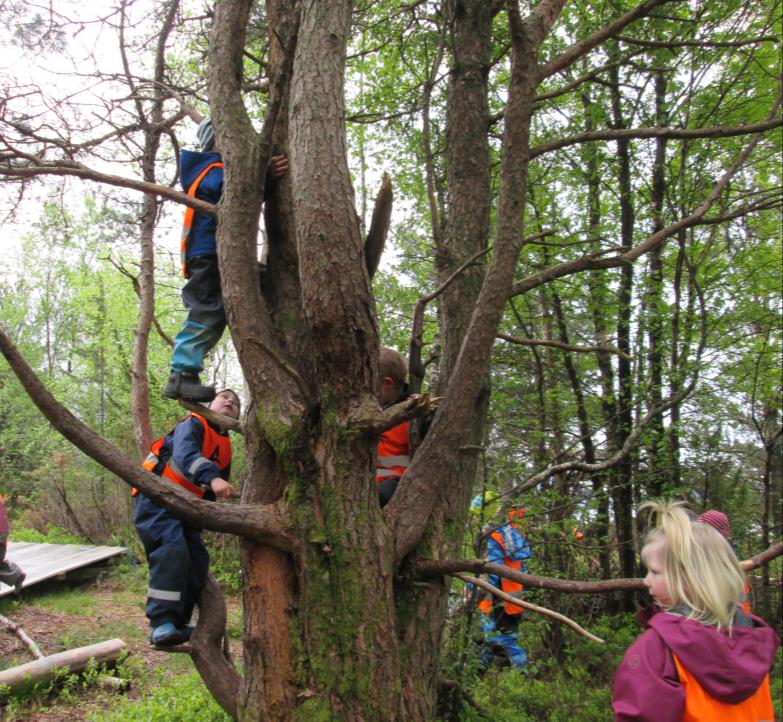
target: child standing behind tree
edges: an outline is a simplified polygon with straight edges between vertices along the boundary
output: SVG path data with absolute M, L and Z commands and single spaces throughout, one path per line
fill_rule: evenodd
M 613 688 L 613 707 L 617 721 L 680 722 L 757 722 L 774 719 L 769 684 L 769 674 L 779 642 L 773 630 L 760 619 L 742 612 L 740 604 L 745 579 L 735 554 L 724 537 L 711 526 L 692 520 L 681 502 L 649 502 L 640 508 L 650 508 L 657 517 L 657 523 L 648 536 L 641 556 L 649 571 L 644 581 L 656 604 L 640 617 L 647 629 L 628 649 L 616 673 Z
M 175 339 L 171 365 L 171 373 L 163 392 L 164 397 L 204 403 L 211 401 L 215 395 L 215 388 L 200 384 L 199 378 L 205 356 L 219 342 L 226 325 L 226 320 L 218 265 L 216 239 L 217 219 L 211 215 L 190 209 L 186 210 L 181 242 L 181 257 L 186 283 L 182 290 L 183 303 L 188 310 L 187 318 Z M 200 123 L 197 133 L 202 152 L 183 150 L 181 154 L 180 179 L 183 187 L 190 196 L 214 204 L 218 203 L 222 194 L 224 178 L 224 168 L 221 155 L 215 144 L 214 130 L 210 119 L 206 118 Z M 268 170 L 269 179 L 278 179 L 287 172 L 288 162 L 284 154 L 271 158 Z

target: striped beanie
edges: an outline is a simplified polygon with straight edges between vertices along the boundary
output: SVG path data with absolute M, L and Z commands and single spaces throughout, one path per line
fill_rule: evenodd
M 211 119 L 209 118 L 204 118 L 197 128 L 197 137 L 201 146 L 202 152 L 209 152 L 213 147 L 215 143 L 214 131 Z
M 730 536 L 730 525 L 728 517 L 725 513 L 712 509 L 706 511 L 697 517 L 697 521 L 708 525 L 714 528 L 723 535 L 727 540 Z

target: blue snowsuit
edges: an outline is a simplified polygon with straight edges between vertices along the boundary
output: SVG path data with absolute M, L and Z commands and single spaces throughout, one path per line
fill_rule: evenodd
M 175 339 L 171 365 L 172 371 L 196 374 L 203 370 L 203 361 L 206 355 L 219 342 L 226 325 L 226 320 L 218 266 L 216 241 L 217 221 L 213 216 L 196 211 L 193 218 L 186 258 L 186 265 L 189 277 L 182 291 L 182 302 L 188 310 L 187 318 Z M 180 180 L 183 188 L 186 192 L 202 170 L 212 163 L 221 162 L 221 154 L 214 152 L 202 152 L 183 150 L 180 157 Z M 214 204 L 220 200 L 224 179 L 224 170 L 217 167 L 210 170 L 199 184 L 195 194 L 195 198 Z
M 507 656 L 510 666 L 517 668 L 526 667 L 528 659 L 525 650 L 518 644 L 517 631 L 521 614 L 507 614 L 503 602 L 494 603 L 491 614 L 482 614 L 484 641 L 481 652 L 484 663 L 489 666 L 500 650 L 502 656 Z M 504 548 L 492 536 L 488 539 L 486 560 L 491 563 L 503 565 L 506 559 L 522 562 L 519 570 L 526 572 L 527 568 L 524 562 L 532 556 L 532 550 L 525 537 L 513 523 L 507 523 L 495 530 L 502 535 Z M 500 589 L 503 583 L 499 576 L 489 574 L 487 582 Z
M 209 566 L 209 556 L 201 537 L 201 530 L 189 526 L 165 509 L 157 505 L 141 494 L 137 494 L 135 506 L 135 525 L 148 557 L 150 578 L 146 607 L 146 614 L 153 628 L 168 622 L 180 628 L 189 623 L 196 602 L 205 583 Z M 192 484 L 206 488 L 204 499 L 215 499 L 208 483 L 218 477 L 228 480 L 230 476 L 230 464 L 222 470 L 211 460 L 204 458 L 201 453 L 205 430 L 200 421 L 189 415 L 167 435 L 159 454 L 160 461 L 152 471 L 160 476 L 168 460 L 173 460 Z M 227 434 L 212 425 L 212 430 L 222 435 Z

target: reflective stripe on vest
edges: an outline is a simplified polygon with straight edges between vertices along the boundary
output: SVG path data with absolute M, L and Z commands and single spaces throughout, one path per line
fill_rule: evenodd
M 184 421 L 191 417 L 196 418 L 204 427 L 204 438 L 201 449 L 201 457 L 190 466 L 190 476 L 204 464 L 215 463 L 222 472 L 231 463 L 232 453 L 230 439 L 214 430 L 200 414 L 192 413 L 185 417 Z M 178 466 L 172 456 L 161 471 L 161 476 L 179 485 L 200 498 L 205 495 L 205 488 L 195 485 L 187 479 L 185 473 Z M 153 471 L 160 462 L 159 454 L 166 439 L 166 435 L 153 442 L 148 455 L 142 466 L 149 471 Z M 139 491 L 134 488 L 131 494 L 135 494 Z
M 507 550 L 515 545 L 511 533 L 511 527 L 516 525 L 507 524 L 491 533 L 491 538 L 500 545 L 504 555 L 503 565 L 520 572 L 522 564 L 521 560 L 513 561 Z M 501 577 L 501 591 L 513 595 L 520 595 L 524 587 L 521 583 Z M 523 613 L 524 608 L 504 600 L 503 603 L 505 612 L 508 616 Z M 477 606 L 484 613 L 491 613 L 493 605 L 493 599 L 482 599 Z
M 737 704 L 730 704 L 719 701 L 709 695 L 690 672 L 682 664 L 677 655 L 673 655 L 680 682 L 685 692 L 685 704 L 681 722 L 704 722 L 708 721 L 723 722 L 774 722 L 774 716 L 768 675 L 767 674 L 756 692 L 744 701 Z
M 409 422 L 406 421 L 388 430 L 382 434 L 377 448 L 376 471 L 376 481 L 379 483 L 385 479 L 402 476 L 410 465 L 409 446 Z
M 189 239 L 192 228 L 193 219 L 195 214 L 195 209 L 191 207 L 187 207 L 185 211 L 181 233 L 180 251 L 180 255 L 183 274 L 185 278 L 189 277 L 186 267 L 188 244 Z M 210 170 L 217 167 L 222 168 L 224 167 L 222 162 L 213 162 L 204 168 L 199 174 L 190 186 L 187 192 L 188 196 L 195 198 L 198 187 L 200 183 Z

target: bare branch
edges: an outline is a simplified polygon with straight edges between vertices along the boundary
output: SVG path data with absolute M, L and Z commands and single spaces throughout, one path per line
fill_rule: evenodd
M 244 432 L 241 421 L 218 413 L 200 404 L 179 398 L 179 402 L 182 407 L 198 414 L 227 431 L 233 431 L 244 435 Z
M 439 398 L 433 398 L 425 394 L 413 394 L 404 400 L 369 416 L 359 413 L 351 420 L 351 429 L 378 435 L 391 428 L 405 421 L 427 415 L 436 409 Z
M 490 592 L 495 596 L 502 600 L 516 605 L 551 618 L 563 623 L 589 639 L 600 644 L 605 644 L 604 640 L 590 633 L 573 620 L 559 613 L 544 607 L 536 605 L 506 593 L 482 579 L 468 575 L 458 574 L 454 574 L 455 577 L 465 582 L 482 588 Z
M 549 339 L 543 339 L 521 338 L 499 333 L 496 337 L 515 344 L 531 346 L 546 346 L 579 353 L 587 353 L 602 352 L 615 354 L 630 361 L 629 356 L 619 349 L 607 346 L 577 346 Z
M 763 130 L 754 136 L 738 155 L 723 175 L 715 184 L 703 202 L 688 216 L 680 219 L 653 234 L 640 244 L 619 255 L 602 259 L 599 254 L 594 254 L 558 264 L 530 275 L 512 286 L 510 296 L 520 295 L 551 281 L 584 271 L 614 268 L 633 261 L 665 242 L 668 237 L 681 230 L 704 222 L 704 216 L 714 203 L 763 137 Z M 766 122 L 772 121 L 781 103 L 780 94 L 775 101 Z
M 602 594 L 620 591 L 640 591 L 645 589 L 644 580 L 640 578 L 632 578 L 605 580 L 593 582 L 570 580 L 540 576 L 514 570 L 502 564 L 495 564 L 476 559 L 458 559 L 424 560 L 420 559 L 412 562 L 412 570 L 415 576 L 425 578 L 445 575 L 458 576 L 460 572 L 471 572 L 475 574 L 489 574 L 509 579 L 531 587 L 545 589 L 563 593 Z M 766 550 L 740 563 L 744 571 L 749 571 L 769 563 L 772 560 L 783 555 L 783 542 L 779 542 Z M 512 597 L 513 604 L 519 602 Z
M 741 562 L 742 571 L 748 572 L 768 564 L 771 560 L 783 555 L 783 542 L 778 542 L 766 550 L 748 559 Z
M 417 560 L 412 564 L 415 576 L 426 577 L 456 574 L 467 571 L 476 574 L 490 574 L 510 579 L 530 587 L 545 589 L 564 593 L 603 594 L 617 591 L 638 590 L 645 590 L 643 579 L 626 578 L 590 582 L 543 577 L 513 570 L 501 564 L 493 564 L 482 560 L 458 559 Z
M 591 36 L 573 45 L 563 53 L 546 64 L 540 70 L 540 80 L 550 76 L 565 69 L 578 59 L 608 39 L 614 37 L 624 28 L 634 21 L 647 15 L 654 9 L 671 0 L 646 0 L 646 1 L 602 28 Z
M 0 165 L 0 176 L 27 178 L 33 178 L 43 175 L 72 176 L 95 182 L 136 190 L 179 203 L 210 215 L 216 215 L 215 207 L 211 204 L 191 197 L 186 194 L 166 186 L 100 172 L 89 168 L 79 163 L 68 161 L 45 161 L 41 159 L 35 158 L 32 164 L 26 165 Z M 7 161 L 8 157 L 2 157 L 0 161 Z
M 719 138 L 749 135 L 774 129 L 783 125 L 783 118 L 773 118 L 757 124 L 732 127 L 719 126 L 706 128 L 684 129 L 661 127 L 618 129 L 611 129 L 587 132 L 562 138 L 548 143 L 535 146 L 530 150 L 531 158 L 566 147 L 584 142 L 605 141 L 633 138 L 661 138 L 685 140 L 690 140 L 700 138 Z
M 683 41 L 679 40 L 665 41 L 656 41 L 630 37 L 617 34 L 616 39 L 627 44 L 636 45 L 648 48 L 664 48 L 673 49 L 686 47 L 707 48 L 739 48 L 764 42 L 781 43 L 780 37 L 765 35 L 745 40 L 727 41 L 715 41 L 711 40 L 697 41 Z
M 198 623 L 191 639 L 191 656 L 196 667 L 210 692 L 223 709 L 236 719 L 241 685 L 241 678 L 230 658 L 225 652 L 223 641 L 227 639 L 226 624 L 227 618 L 225 600 L 219 585 L 210 573 L 198 601 L 199 613 Z

